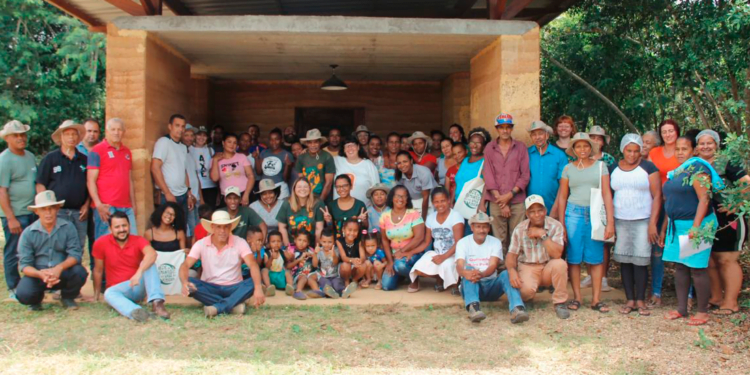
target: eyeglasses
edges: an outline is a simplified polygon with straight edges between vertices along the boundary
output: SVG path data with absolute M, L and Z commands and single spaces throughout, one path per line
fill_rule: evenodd
M 351 186 L 348 184 L 344 184 L 346 185 L 336 185 L 335 188 L 337 190 L 346 189 L 344 188 L 348 188 Z

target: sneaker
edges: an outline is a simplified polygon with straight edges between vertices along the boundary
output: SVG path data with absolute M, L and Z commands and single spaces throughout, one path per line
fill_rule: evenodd
M 592 286 L 592 280 L 590 275 L 589 275 L 581 281 L 580 286 L 582 288 L 588 288 Z
M 329 284 L 324 287 L 323 291 L 326 296 L 333 299 L 337 299 L 340 298 L 339 294 L 337 293 L 333 287 Z
M 77 310 L 79 307 L 77 303 L 76 303 L 74 299 L 62 298 L 61 300 L 62 306 L 66 309 L 73 310 Z
M 306 294 L 308 298 L 316 299 L 319 298 L 323 298 L 326 296 L 325 293 L 320 290 L 312 290 L 307 293 Z
M 140 323 L 144 323 L 148 320 L 150 316 L 148 312 L 142 308 L 136 308 L 136 309 L 132 311 L 131 316 L 132 319 Z
M 218 310 L 216 307 L 212 306 L 204 306 L 204 313 L 207 318 L 212 318 L 218 315 Z
M 606 277 L 602 279 L 602 292 L 609 292 L 613 289 L 608 285 L 607 280 L 607 279 Z
M 564 302 L 559 304 L 557 304 L 554 306 L 556 314 L 559 319 L 568 319 L 570 316 L 570 312 L 567 308 Z
M 43 309 L 41 304 L 33 304 L 35 305 L 29 305 L 27 310 L 37 312 L 44 310 Z
M 351 282 L 345 289 L 342 293 L 341 297 L 345 299 L 350 297 L 357 289 L 357 283 L 355 282 Z
M 15 289 L 11 290 L 9 290 L 9 293 L 8 298 L 16 302 L 18 302 L 17 295 L 16 297 Z
M 478 302 L 475 302 L 470 304 L 467 308 L 469 315 L 468 317 L 472 323 L 478 323 L 485 319 L 486 319 L 486 315 L 480 310 L 480 306 Z
M 276 292 L 276 287 L 273 285 L 271 285 L 264 289 L 264 294 L 266 297 L 270 297 L 275 296 Z
M 294 290 L 292 286 L 290 285 L 286 285 L 285 290 L 285 294 L 288 296 L 293 296 L 294 292 Z
M 244 303 L 240 303 L 231 309 L 230 314 L 235 315 L 244 315 L 246 311 L 246 306 Z
M 529 320 L 529 315 L 526 311 L 524 307 L 520 306 L 515 307 L 511 312 L 511 323 L 516 324 L 524 322 Z
M 307 296 L 302 292 L 294 292 L 293 297 L 294 298 L 298 300 L 306 300 L 307 298 Z

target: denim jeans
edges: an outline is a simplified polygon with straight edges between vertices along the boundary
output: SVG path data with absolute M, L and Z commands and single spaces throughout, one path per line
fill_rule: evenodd
M 399 278 L 409 278 L 410 271 L 416 263 L 422 256 L 424 252 L 413 255 L 408 262 L 405 257 L 400 259 L 394 260 L 394 267 L 393 265 L 394 274 L 389 276 L 388 272 L 383 272 L 382 290 L 387 291 L 391 291 L 397 289 Z
M 190 233 L 192 237 L 195 233 L 194 230 L 198 223 L 199 223 L 198 206 L 196 205 L 193 209 L 188 212 L 186 223 L 187 223 L 187 233 Z
M 138 285 L 134 287 L 130 287 L 130 280 L 124 281 L 105 290 L 104 297 L 108 304 L 124 316 L 132 319 L 132 312 L 137 309 L 141 308 L 138 304 L 147 294 L 149 303 L 158 300 L 164 300 L 165 296 L 161 288 L 161 283 L 155 263 L 145 271 L 142 276 Z
M 188 216 L 191 211 L 188 210 L 188 198 L 190 193 L 189 192 L 179 196 L 175 196 L 176 202 L 182 209 L 183 213 L 183 217 L 185 218 L 185 222 L 188 223 Z M 164 205 L 167 201 L 165 196 L 162 192 L 160 195 L 160 204 Z M 192 237 L 192 231 L 188 224 L 186 232 L 186 237 Z M 194 210 L 197 214 L 197 208 L 194 208 Z
M 216 285 L 190 277 L 189 282 L 194 284 L 198 290 L 191 292 L 189 296 L 194 298 L 206 306 L 213 306 L 217 308 L 219 314 L 229 313 L 232 308 L 250 298 L 254 291 L 254 283 L 252 278 L 245 279 L 241 282 L 231 285 Z
M 9 290 L 14 290 L 17 286 L 20 280 L 20 274 L 18 268 L 18 261 L 19 263 L 17 247 L 20 238 L 20 234 L 11 234 L 8 224 L 7 218 L 3 217 L 1 219 L 5 238 L 4 257 L 4 272 L 6 284 Z M 21 230 L 23 230 L 36 220 L 35 215 L 31 214 L 15 216 L 21 226 Z
M 502 271 L 499 276 L 492 278 L 486 278 L 481 280 L 477 283 L 471 282 L 464 278 L 462 282 L 461 290 L 466 307 L 473 302 L 487 301 L 497 301 L 502 295 L 507 293 L 508 297 L 510 311 L 519 306 L 524 307 L 521 295 L 518 289 L 512 287 L 509 280 L 508 271 Z M 471 269 L 469 266 L 465 269 Z
M 47 284 L 38 278 L 30 277 L 23 277 L 18 285 L 16 293 L 17 298 L 20 303 L 26 305 L 37 305 L 43 302 L 45 291 L 50 290 L 60 290 L 62 299 L 73 299 L 77 297 L 85 283 L 88 275 L 87 271 L 79 263 L 61 272 L 60 282 L 51 288 L 47 288 Z
M 662 287 L 664 275 L 664 263 L 662 259 L 663 249 L 656 244 L 652 245 L 651 266 L 651 278 L 652 294 L 655 296 L 660 298 L 662 294 Z
M 94 220 L 95 226 L 95 240 L 105 235 L 110 234 L 109 224 L 107 221 L 103 221 L 98 212 L 99 210 L 93 209 Z M 125 213 L 128 217 L 130 224 L 130 233 L 136 236 L 137 232 L 136 218 L 132 208 L 123 208 L 115 207 L 111 206 L 109 210 L 110 215 L 117 211 Z
M 85 248 L 86 238 L 88 227 L 88 220 L 81 221 L 79 220 L 80 214 L 80 209 L 69 209 L 63 208 L 59 210 L 57 215 L 58 219 L 62 219 L 66 220 L 71 223 L 76 227 L 77 232 L 81 245 L 82 250 Z

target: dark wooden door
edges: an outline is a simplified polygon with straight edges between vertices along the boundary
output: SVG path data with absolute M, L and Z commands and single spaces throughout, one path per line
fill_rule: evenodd
M 331 128 L 338 128 L 344 137 L 352 133 L 358 125 L 364 124 L 364 108 L 339 108 L 317 107 L 297 107 L 295 110 L 295 125 L 297 133 L 301 138 L 305 136 L 306 132 L 311 129 L 318 128 L 325 137 L 328 133 Z

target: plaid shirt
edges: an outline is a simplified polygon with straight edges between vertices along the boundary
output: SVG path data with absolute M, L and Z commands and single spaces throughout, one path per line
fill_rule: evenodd
M 537 239 L 532 239 L 528 237 L 528 232 L 530 221 L 527 219 L 519 224 L 513 232 L 510 246 L 508 252 L 518 255 L 518 260 L 520 263 L 535 264 L 546 264 L 550 259 L 548 252 L 544 247 L 541 240 Z M 564 244 L 562 224 L 558 221 L 547 216 L 545 219 L 544 228 L 552 241 L 561 245 Z

